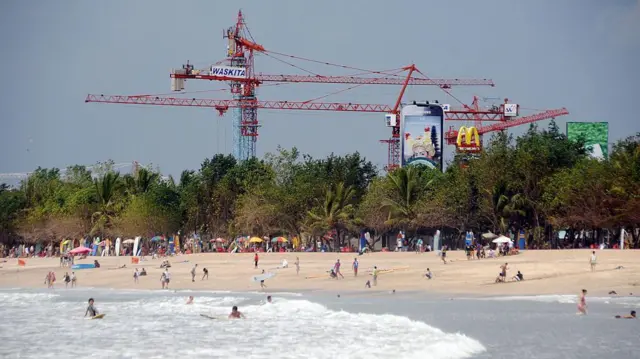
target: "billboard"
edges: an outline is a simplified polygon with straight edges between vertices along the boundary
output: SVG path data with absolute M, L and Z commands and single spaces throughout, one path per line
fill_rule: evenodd
M 437 105 L 428 105 L 424 106 L 416 105 L 410 105 L 403 107 L 401 113 L 401 166 L 410 165 L 425 165 L 431 168 L 442 170 L 443 166 L 443 110 L 441 106 Z
M 567 122 L 567 136 L 569 140 L 576 141 L 581 138 L 585 140 L 585 146 L 592 157 L 599 159 L 608 159 L 608 141 L 609 133 L 608 122 Z

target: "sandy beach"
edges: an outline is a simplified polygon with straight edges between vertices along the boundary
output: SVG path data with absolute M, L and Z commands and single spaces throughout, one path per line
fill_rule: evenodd
M 594 274 L 589 269 L 590 250 L 564 250 L 560 251 L 524 251 L 518 255 L 491 259 L 467 260 L 464 251 L 448 252 L 448 263 L 444 265 L 436 253 L 374 253 L 361 256 L 342 253 L 260 253 L 259 269 L 253 269 L 253 254 L 198 254 L 170 257 L 171 289 L 251 291 L 260 290 L 260 285 L 250 278 L 264 271 L 273 272 L 277 275 L 267 281 L 265 292 L 308 291 L 371 291 L 378 290 L 419 291 L 467 295 L 513 295 L 574 294 L 585 287 L 591 295 L 605 295 L 614 289 L 619 295 L 640 294 L 640 251 L 627 250 L 623 251 L 610 250 L 598 251 L 598 264 Z M 120 289 L 160 289 L 161 259 L 147 259 L 137 264 L 131 264 L 131 257 L 89 257 L 75 263 L 92 263 L 95 258 L 102 264 L 100 269 L 75 270 L 79 287 L 96 287 Z M 44 288 L 44 277 L 49 270 L 55 271 L 57 278 L 56 287 L 64 287 L 63 274 L 72 269 L 60 267 L 58 258 L 26 258 L 26 266 L 20 268 L 16 259 L 6 260 L 0 269 L 0 287 Z M 526 279 L 521 282 L 493 283 L 503 262 L 509 262 L 509 279 L 519 270 Z M 327 272 L 339 257 L 345 279 L 330 279 Z M 375 264 L 381 271 L 377 287 L 370 289 L 365 288 L 366 281 L 372 278 L 370 272 Z M 148 276 L 140 278 L 139 284 L 134 283 L 133 276 L 134 268 L 147 269 Z M 355 256 L 360 261 L 359 277 L 354 276 L 351 266 Z M 191 281 L 190 270 L 194 264 L 199 264 L 195 283 Z M 435 278 L 429 280 L 424 277 L 426 268 L 430 268 Z M 294 262 L 297 256 L 300 260 L 300 274 L 296 275 Z M 203 268 L 207 268 L 210 274 L 208 280 L 201 280 Z M 283 259 L 287 259 L 290 268 L 279 268 Z

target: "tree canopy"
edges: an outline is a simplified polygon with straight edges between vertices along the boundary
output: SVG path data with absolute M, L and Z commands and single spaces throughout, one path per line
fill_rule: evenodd
M 523 136 L 514 138 L 502 132 L 494 135 L 481 154 L 470 160 L 457 155 L 444 173 L 422 167 L 399 168 L 386 175 L 358 153 L 319 159 L 302 154 L 295 148 L 278 150 L 264 158 L 238 162 L 232 156 L 218 154 L 204 160 L 198 170 L 184 170 L 177 182 L 150 168 L 140 168 L 132 174 L 121 174 L 113 171 L 111 162 L 100 163 L 91 170 L 83 166 L 72 166 L 65 170 L 37 168 L 18 188 L 0 185 L 0 239 L 4 242 L 19 241 L 56 240 L 76 236 L 150 236 L 181 232 L 228 238 L 239 235 L 317 237 L 330 237 L 336 246 L 365 230 L 371 232 L 374 239 L 402 230 L 411 235 L 440 229 L 461 237 L 468 230 L 503 233 L 527 230 L 534 245 L 542 247 L 553 241 L 552 230 L 589 231 L 607 229 L 614 232 L 626 227 L 634 236 L 634 247 L 640 246 L 636 230 L 640 221 L 640 134 L 620 141 L 614 145 L 607 160 L 589 159 L 583 141 L 569 141 L 553 122 L 543 131 L 532 125 Z

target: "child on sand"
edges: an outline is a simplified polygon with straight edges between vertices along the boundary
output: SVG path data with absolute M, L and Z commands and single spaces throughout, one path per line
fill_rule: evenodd
M 597 261 L 596 251 L 592 251 L 592 253 L 590 257 L 590 267 L 592 272 L 594 272 L 596 267 Z

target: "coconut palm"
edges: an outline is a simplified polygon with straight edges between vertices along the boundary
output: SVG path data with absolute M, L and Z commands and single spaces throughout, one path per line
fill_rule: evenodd
M 341 230 L 348 226 L 353 216 L 354 210 L 352 200 L 355 194 L 355 189 L 351 186 L 346 186 L 341 182 L 334 186 L 326 189 L 325 192 L 324 200 L 308 212 L 306 228 L 313 233 L 326 232 L 330 230 L 335 230 L 337 234 L 337 238 L 340 243 L 343 241 L 340 235 Z
M 94 212 L 92 216 L 92 226 L 91 233 L 92 235 L 98 233 L 104 235 L 105 230 L 111 226 L 116 213 L 116 208 L 114 200 L 116 194 L 119 177 L 119 173 L 115 172 L 108 172 L 98 179 L 94 179 L 94 185 L 97 195 L 99 203 L 98 211 Z
M 389 174 L 389 179 L 392 186 L 392 190 L 389 196 L 382 199 L 382 203 L 381 210 L 388 212 L 388 218 L 387 222 L 389 225 L 396 226 L 406 229 L 415 225 L 418 214 L 418 203 L 422 193 L 432 184 L 433 179 L 427 181 L 423 169 L 415 166 L 409 166 L 400 168 Z

